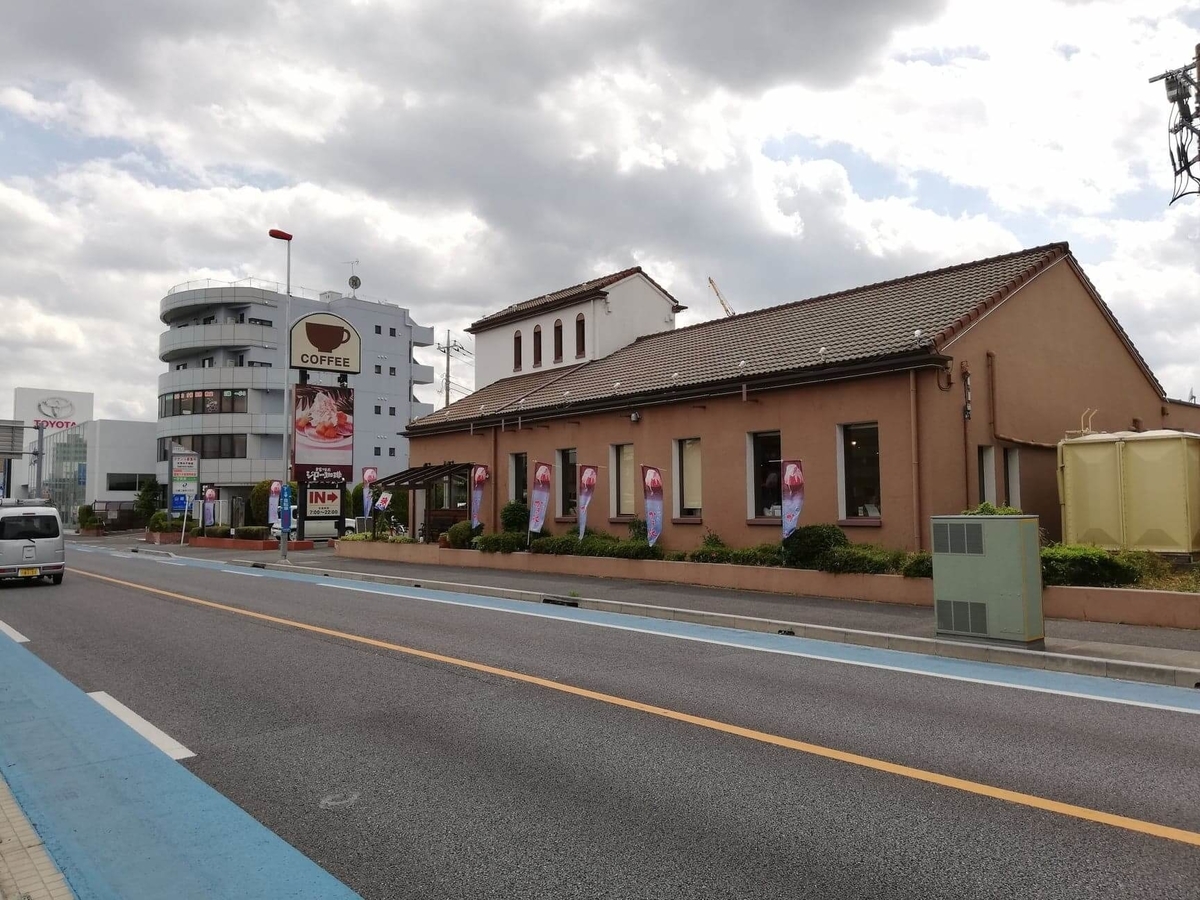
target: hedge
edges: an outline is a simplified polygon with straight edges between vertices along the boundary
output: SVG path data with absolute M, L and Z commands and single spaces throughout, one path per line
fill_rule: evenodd
M 485 553 L 509 553 L 522 551 L 526 549 L 527 538 L 524 533 L 506 531 L 498 533 L 484 534 L 477 537 L 472 542 L 474 547 Z
M 909 554 L 901 569 L 901 574 L 907 578 L 932 578 L 933 574 L 932 555 L 926 551 L 920 551 Z
M 474 528 L 469 520 L 464 520 L 453 525 L 448 529 L 447 534 L 450 547 L 456 549 L 470 549 L 474 538 L 482 532 L 482 526 L 478 529 Z
M 830 551 L 836 548 L 850 546 L 850 541 L 838 526 L 830 524 L 819 524 L 799 527 L 782 543 L 782 559 L 784 565 L 795 568 L 814 569 L 821 569 L 823 557 Z
M 1107 587 L 1118 587 L 1136 584 L 1141 578 L 1141 573 L 1135 564 L 1098 547 L 1083 545 L 1053 545 L 1042 549 L 1041 553 L 1043 580 L 1044 585 L 1061 585 Z
M 907 560 L 907 555 L 904 551 L 892 550 L 869 544 L 852 544 L 844 547 L 834 547 L 823 554 L 819 568 L 824 571 L 836 574 L 893 574 L 899 571 Z
M 243 526 L 235 530 L 233 537 L 240 540 L 268 540 L 271 536 L 271 531 L 269 527 L 265 526 Z
M 508 533 L 524 534 L 528 531 L 530 513 L 529 508 L 525 503 L 513 500 L 507 503 L 501 510 L 500 516 L 502 531 Z

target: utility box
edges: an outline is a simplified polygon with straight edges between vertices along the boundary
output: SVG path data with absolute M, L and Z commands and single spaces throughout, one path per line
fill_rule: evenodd
M 1014 642 L 1029 646 L 1044 646 L 1039 520 L 1037 516 L 958 516 L 932 516 L 933 576 L 937 634 L 988 640 Z

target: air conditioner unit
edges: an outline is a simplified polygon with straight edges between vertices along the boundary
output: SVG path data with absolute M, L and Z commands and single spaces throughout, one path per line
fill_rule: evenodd
M 1037 516 L 934 516 L 932 520 L 933 571 L 937 634 L 1020 643 L 1029 646 L 1044 646 L 1039 520 Z

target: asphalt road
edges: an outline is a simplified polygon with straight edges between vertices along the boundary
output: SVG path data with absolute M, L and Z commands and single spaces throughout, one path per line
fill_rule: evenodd
M 62 587 L 0 587 L 0 619 L 30 637 L 28 647 L 86 691 L 105 690 L 198 754 L 182 763 L 366 898 L 715 898 L 1053 897 L 1194 898 L 1200 895 L 1200 847 L 874 769 L 553 688 L 566 685 L 794 740 L 1174 828 L 1200 832 L 1200 717 L 751 651 L 546 619 L 283 582 L 269 578 L 73 552 Z M 248 617 L 87 577 L 78 570 L 544 679 L 540 684 Z

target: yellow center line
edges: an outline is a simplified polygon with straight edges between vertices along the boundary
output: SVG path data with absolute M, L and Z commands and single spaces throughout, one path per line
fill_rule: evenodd
M 508 679 L 583 698 L 839 762 L 1035 809 L 1200 847 L 1200 833 L 1091 809 L 823 746 L 686 713 L 482 663 L 449 656 L 173 592 L 86 571 L 76 567 L 75 573 L 113 584 L 254 619 Z

